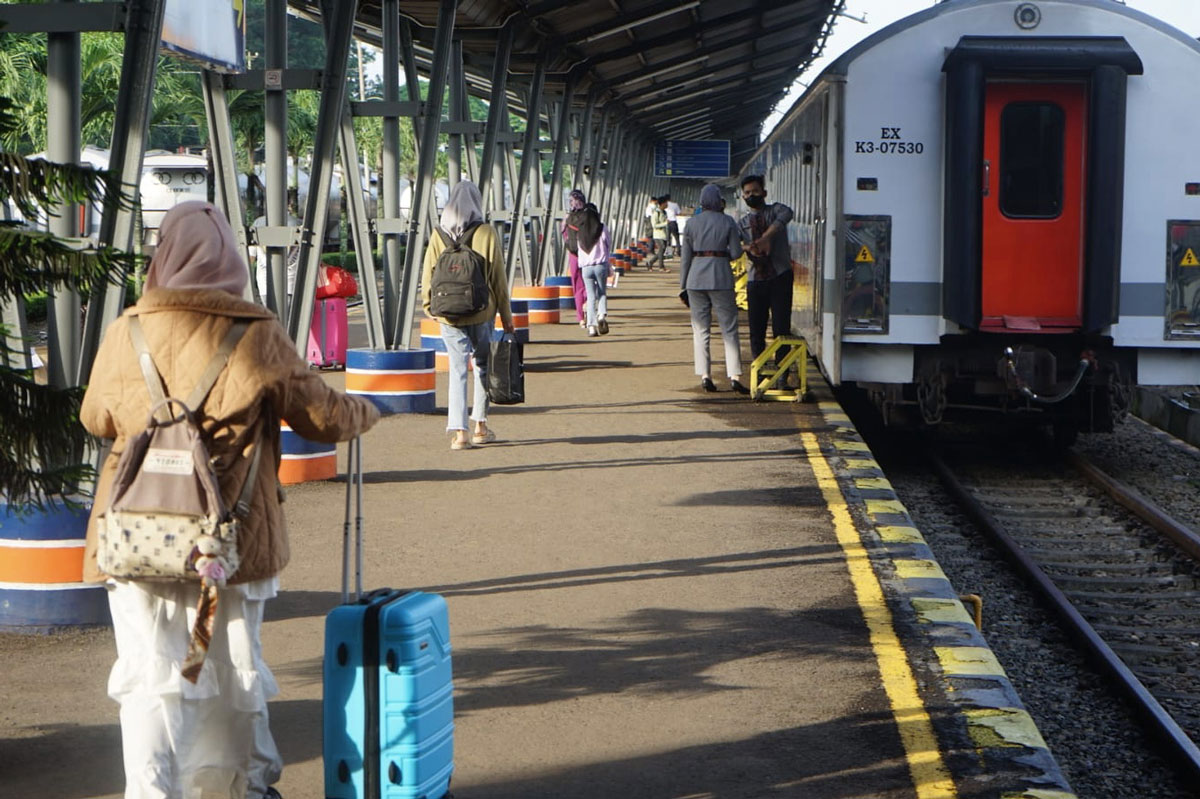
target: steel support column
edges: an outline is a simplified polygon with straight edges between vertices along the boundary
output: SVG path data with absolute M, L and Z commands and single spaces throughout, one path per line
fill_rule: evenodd
M 440 0 L 438 22 L 435 31 L 435 41 L 423 127 L 421 134 L 417 181 L 413 187 L 405 259 L 405 268 L 402 278 L 403 296 L 397 320 L 397 328 L 393 333 L 393 341 L 405 348 L 410 346 L 417 299 L 417 286 L 421 270 L 425 241 L 425 221 L 435 204 L 434 169 L 436 158 L 441 112 L 445 93 L 457 4 L 457 0 Z
M 209 137 L 209 148 L 215 179 L 215 203 L 227 217 L 235 234 L 238 250 L 248 267 L 249 264 L 248 241 L 243 208 L 237 182 L 237 167 L 227 97 L 222 75 L 205 69 L 201 74 L 202 93 L 204 99 Z M 245 296 L 255 302 L 262 302 L 254 275 L 250 273 Z
M 81 46 L 79 33 L 49 33 L 47 41 L 46 86 L 47 90 L 47 155 L 49 162 L 75 164 L 79 162 L 81 143 Z M 79 292 L 60 286 L 50 288 L 48 305 L 48 346 L 47 375 L 49 384 L 59 389 L 80 384 L 79 355 L 81 340 L 80 320 L 81 304 Z M 70 238 L 78 235 L 78 204 L 65 204 L 48 210 L 48 231 L 57 237 Z M 60 5 L 75 6 L 74 0 L 61 0 Z M 72 8 L 60 8 L 59 13 L 71 15 Z
M 287 316 L 287 330 L 301 356 L 306 352 L 308 331 L 310 327 L 327 217 L 327 210 L 334 160 L 334 152 L 345 108 L 349 52 L 358 0 L 320 0 L 326 47 L 325 65 L 322 74 L 321 101 L 314 141 L 314 150 L 307 201 L 303 217 L 303 237 L 300 244 L 298 271 L 292 305 Z
M 558 121 L 555 129 L 552 133 L 554 144 L 549 191 L 549 195 L 546 200 L 542 226 L 544 231 L 538 265 L 537 283 L 541 283 L 543 278 L 549 273 L 547 267 L 555 250 L 554 244 L 557 237 L 556 212 L 561 208 L 563 156 L 566 144 L 571 135 L 570 124 L 571 105 L 579 75 L 578 71 L 572 70 L 567 77 L 561 102 L 558 111 Z
M 479 179 L 479 184 L 486 210 L 502 209 L 504 205 L 503 179 L 496 181 L 497 163 L 496 152 L 500 133 L 507 117 L 507 87 L 508 67 L 513 46 L 514 26 L 511 18 L 499 32 L 491 79 L 491 90 Z M 499 187 L 494 198 L 489 195 L 489 190 L 494 180 Z
M 513 213 L 509 249 L 507 255 L 507 269 L 511 286 L 518 246 L 527 253 L 524 226 L 524 211 L 530 183 L 530 167 L 539 163 L 539 149 L 540 109 L 545 80 L 545 62 L 547 55 L 544 51 L 539 53 L 539 58 L 530 82 L 526 106 L 526 126 L 517 184 L 513 196 Z M 529 281 L 533 282 L 533 275 L 527 272 Z M 539 193 L 541 183 L 539 174 L 538 183 Z
M 344 187 L 359 276 L 359 285 L 362 292 L 368 342 L 370 348 L 381 348 L 385 346 L 385 337 L 379 299 L 375 262 L 370 239 L 370 227 L 351 110 L 348 99 L 344 105 L 339 138 Z
M 400 117 L 386 115 L 382 121 L 382 174 L 379 186 L 379 198 L 384 218 L 395 220 L 400 218 L 400 162 L 401 154 Z M 385 336 L 383 344 L 371 346 L 391 346 L 395 343 L 393 337 L 400 296 L 400 276 L 403 264 L 399 233 L 380 230 L 384 265 L 383 327 Z M 381 19 L 383 54 L 382 73 L 384 102 L 399 102 L 399 79 L 401 39 L 400 29 L 399 0 L 383 0 L 381 7 Z M 410 88 L 409 100 L 420 101 Z
M 586 193 L 590 200 L 596 202 L 595 194 L 602 169 L 606 147 L 611 141 L 611 135 L 612 127 L 609 120 L 616 114 L 612 108 L 605 108 L 601 115 L 595 135 L 591 153 L 589 159 L 590 169 L 587 179 Z M 603 209 L 597 202 L 597 208 Z
M 591 153 L 591 143 L 595 137 L 592 132 L 594 112 L 598 102 L 600 91 L 594 86 L 589 92 L 581 121 L 579 142 L 572 175 L 572 187 L 584 190 L 585 178 L 584 172 L 588 157 Z M 591 194 L 587 193 L 588 201 L 592 201 Z
M 448 80 L 449 96 L 448 119 L 452 124 L 452 130 L 448 137 L 447 152 L 448 184 L 451 189 L 462 179 L 463 137 L 454 124 L 463 122 L 462 105 L 464 85 L 463 66 L 463 49 L 461 39 L 452 39 Z
M 512 55 L 512 34 L 514 24 L 510 18 L 500 31 L 496 44 L 496 57 L 492 62 L 492 93 L 487 102 L 487 124 L 484 129 L 484 158 L 479 168 L 479 191 L 484 196 L 485 210 L 504 209 L 504 178 L 496 180 L 498 163 L 496 151 L 500 131 L 505 127 L 504 123 L 508 116 L 509 61 Z M 487 190 L 495 180 L 497 185 L 496 196 L 490 197 Z
M 120 85 L 115 108 L 113 137 L 110 152 L 110 170 L 118 176 L 122 190 L 134 201 L 138 197 L 143 158 L 147 137 L 156 66 L 164 16 L 165 0 L 129 0 Z M 80 384 L 87 382 L 99 343 L 106 328 L 121 313 L 124 303 L 124 274 L 117 280 L 101 280 L 92 286 L 80 353 L 78 380 Z M 135 210 L 126 204 L 118 204 L 115 200 L 105 204 L 98 238 L 99 244 L 128 252 L 134 251 Z
M 264 92 L 265 198 L 265 222 L 267 227 L 278 228 L 288 226 L 287 201 L 287 128 L 288 122 L 287 93 L 282 87 L 272 88 L 268 87 Z M 282 70 L 287 68 L 287 0 L 265 0 L 265 70 Z M 267 256 L 266 305 L 281 319 L 287 319 L 289 314 L 286 271 L 287 249 L 269 240 L 263 248 Z M 308 198 L 312 197 L 312 184 Z

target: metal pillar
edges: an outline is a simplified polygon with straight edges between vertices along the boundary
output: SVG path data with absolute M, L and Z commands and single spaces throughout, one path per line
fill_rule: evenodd
M 415 57 L 414 46 L 410 22 L 406 19 L 400 19 L 399 30 L 401 55 L 405 76 L 406 95 L 410 102 L 421 102 L 419 87 L 419 74 Z M 415 145 L 419 153 L 421 137 L 421 122 L 419 117 L 414 116 L 411 120 Z
M 287 94 L 280 81 L 273 89 L 267 80 L 264 104 L 264 118 L 266 227 L 276 229 L 288 226 L 287 211 Z M 282 70 L 287 68 L 287 0 L 265 0 L 265 70 Z M 287 319 L 289 315 L 286 271 L 287 247 L 279 245 L 268 236 L 262 239 L 267 258 L 266 305 L 281 319 Z M 310 199 L 314 186 L 310 183 Z
M 554 143 L 549 192 L 543 215 L 543 226 L 544 233 L 538 265 L 537 282 L 541 282 L 544 275 L 548 274 L 546 267 L 550 260 L 554 251 L 554 241 L 557 237 L 556 213 L 561 207 L 563 155 L 567 141 L 570 137 L 570 115 L 575 86 L 580 74 L 573 70 L 568 74 L 559 110 L 557 126 L 553 134 Z
M 457 4 L 457 0 L 441 0 L 429 83 L 429 94 L 426 102 L 423 129 L 421 135 L 417 179 L 413 188 L 402 285 L 403 295 L 392 340 L 405 349 L 410 346 L 417 296 L 417 286 L 421 269 L 425 243 L 424 222 L 430 209 L 435 206 L 434 171 L 442 106 L 445 93 Z
M 346 100 L 340 128 L 339 146 L 343 176 L 343 187 L 346 197 L 359 277 L 359 284 L 363 294 L 368 343 L 371 348 L 382 348 L 386 342 L 380 308 L 375 262 L 370 239 L 370 227 L 350 104 Z
M 606 108 L 601 116 L 595 136 L 589 161 L 590 165 L 586 193 L 590 200 L 596 203 L 595 193 L 601 173 L 607 144 L 611 144 L 612 132 L 613 128 L 610 124 L 610 120 L 615 113 L 612 108 Z M 597 202 L 598 207 L 603 207 Z
M 599 88 L 593 87 L 589 92 L 580 125 L 579 143 L 574 163 L 574 167 L 572 175 L 572 187 L 582 189 L 584 185 L 584 170 L 587 158 L 591 150 L 591 142 L 593 138 L 592 127 L 594 112 L 599 96 Z M 593 199 L 587 194 L 589 202 Z
M 110 153 L 110 171 L 117 175 L 123 191 L 134 201 L 138 196 L 143 156 L 148 135 L 151 100 L 166 0 L 129 0 L 121 78 L 115 109 L 113 138 Z M 92 286 L 78 368 L 78 384 L 87 382 L 104 329 L 122 312 L 124 301 L 124 275 L 120 275 L 114 287 L 109 280 L 100 280 Z M 105 206 L 98 237 L 98 244 L 128 252 L 133 250 L 135 209 L 112 199 Z
M 451 45 L 451 51 L 449 69 L 449 98 L 448 119 L 451 124 L 451 131 L 448 137 L 447 155 L 448 177 L 448 184 L 451 189 L 462 179 L 463 137 L 459 132 L 456 123 L 463 122 L 462 107 L 464 83 L 463 68 L 463 51 L 461 39 L 453 39 Z
M 513 211 L 511 233 L 506 265 L 511 286 L 517 250 L 525 251 L 526 243 L 524 228 L 524 212 L 530 180 L 530 166 L 539 163 L 539 149 L 540 108 L 545 79 L 545 62 L 547 54 L 543 50 L 539 55 L 528 91 L 526 125 L 517 185 L 513 195 Z M 537 183 L 540 191 L 540 174 Z M 533 275 L 529 273 L 529 279 L 533 280 Z
M 379 188 L 379 196 L 384 218 L 395 221 L 400 217 L 400 172 L 399 165 L 401 154 L 400 117 L 386 115 L 382 121 L 382 172 Z M 381 7 L 381 20 L 383 51 L 382 73 L 384 101 L 390 103 L 399 101 L 399 79 L 401 36 L 400 31 L 399 0 L 383 0 Z M 381 226 L 379 233 L 382 245 L 384 265 L 384 296 L 383 317 L 384 343 L 376 346 L 390 346 L 395 343 L 391 336 L 398 311 L 400 275 L 403 264 L 399 232 L 384 231 Z M 419 101 L 410 87 L 408 94 L 411 101 Z
M 480 179 L 479 160 L 476 150 L 477 133 L 482 132 L 482 125 L 473 119 L 470 104 L 470 97 L 466 80 L 465 69 L 460 69 L 459 74 L 460 118 L 463 122 L 464 129 L 463 138 L 463 146 L 465 155 L 466 169 L 469 178 L 478 187 Z
M 531 284 L 531 274 L 528 249 L 528 240 L 524 233 L 523 220 L 519 225 L 516 213 L 516 196 L 519 170 L 515 156 L 515 139 L 517 134 L 511 130 L 511 125 L 506 117 L 505 122 L 505 132 L 514 142 L 504 146 L 504 165 L 507 176 L 512 203 L 511 207 L 507 208 L 510 236 L 510 249 L 516 247 L 516 262 L 512 262 L 510 254 L 506 268 L 508 283 L 511 291 L 515 278 L 516 266 L 519 265 L 527 284 Z
M 308 330 L 311 323 L 322 245 L 324 240 L 335 147 L 343 115 L 346 96 L 349 51 L 358 0 L 320 0 L 326 47 L 325 65 L 322 73 L 321 102 L 314 142 L 314 152 L 307 200 L 303 217 L 304 236 L 301 241 L 295 291 L 287 319 L 287 331 L 302 356 L 306 351 Z
M 245 263 L 249 266 L 248 241 L 243 209 L 237 183 L 237 168 L 229 111 L 223 75 L 206 70 L 201 72 L 201 82 L 209 134 L 209 148 L 215 179 L 215 203 L 227 217 L 235 234 L 238 250 Z M 245 297 L 255 302 L 262 302 L 254 275 L 250 273 Z
M 494 199 L 489 197 L 489 188 L 495 179 L 496 166 L 498 162 L 496 156 L 499 135 L 507 117 L 507 99 L 506 95 L 508 68 L 512 50 L 514 34 L 514 27 L 510 19 L 499 32 L 491 79 L 491 88 L 479 180 L 479 186 L 487 209 L 500 209 L 504 208 L 503 178 L 496 182 L 499 188 Z
M 74 164 L 79 162 L 81 148 L 81 49 L 79 33 L 49 33 L 47 44 L 47 155 L 50 162 Z M 48 383 L 58 389 L 80 384 L 79 365 L 81 300 L 78 292 L 61 287 L 50 287 L 48 306 Z M 48 210 L 48 231 L 57 238 L 72 238 L 78 235 L 78 204 L 64 204 Z M 74 4 L 74 0 L 62 0 L 61 5 Z M 60 13 L 69 15 L 71 11 L 65 7 Z
M 601 165 L 607 160 L 607 166 L 603 169 L 600 191 L 601 202 L 598 206 L 606 210 L 610 218 L 615 219 L 616 205 L 616 197 L 615 186 L 618 172 L 625 149 L 625 127 L 615 120 L 613 124 L 611 138 L 607 152 L 607 157 L 601 159 Z

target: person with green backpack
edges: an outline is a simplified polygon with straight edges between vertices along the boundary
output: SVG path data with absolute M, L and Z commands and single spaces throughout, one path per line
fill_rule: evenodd
M 499 312 L 504 331 L 510 335 L 514 329 L 501 241 L 493 227 L 484 222 L 480 191 L 472 181 L 462 180 L 454 186 L 424 255 L 422 281 L 422 303 L 426 315 L 440 322 L 449 362 L 447 432 L 452 433 L 451 450 L 461 450 L 496 441 L 496 434 L 487 426 L 488 398 L 485 387 L 495 316 Z M 474 407 L 470 419 L 467 413 L 468 359 L 474 352 Z

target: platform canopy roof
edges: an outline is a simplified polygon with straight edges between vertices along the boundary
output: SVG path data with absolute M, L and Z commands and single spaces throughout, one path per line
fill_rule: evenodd
M 515 41 L 509 79 L 532 72 L 539 58 L 546 62 L 548 85 L 564 81 L 573 68 L 579 77 L 574 101 L 582 105 L 591 90 L 597 90 L 600 106 L 614 105 L 631 122 L 649 131 L 651 138 L 730 139 L 735 168 L 755 151 L 762 122 L 822 47 L 833 18 L 844 0 L 459 0 L 456 16 L 456 32 L 463 40 L 464 60 L 471 85 L 480 90 L 488 84 L 501 25 L 515 25 Z M 440 3 L 404 0 L 399 13 L 410 21 L 419 58 L 431 46 Z M 381 0 L 360 1 L 356 33 L 368 42 L 380 42 Z M 288 4 L 301 15 L 316 19 L 320 8 L 319 0 L 293 0 Z

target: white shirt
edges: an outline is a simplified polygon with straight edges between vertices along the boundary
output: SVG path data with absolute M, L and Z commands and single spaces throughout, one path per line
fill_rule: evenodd
M 666 210 L 668 222 L 673 222 L 677 220 L 677 217 L 681 209 L 677 203 L 673 201 L 668 201 L 667 203 Z

